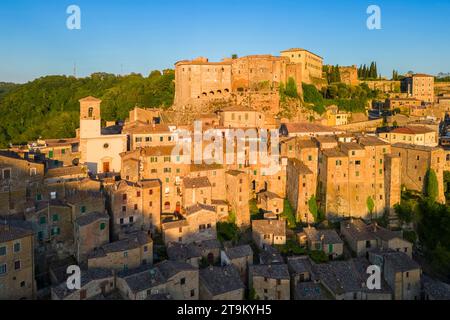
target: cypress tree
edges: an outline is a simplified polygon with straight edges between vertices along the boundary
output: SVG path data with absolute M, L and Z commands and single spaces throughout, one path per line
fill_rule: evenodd
M 436 174 L 434 170 L 430 168 L 427 172 L 426 177 L 426 194 L 429 199 L 433 201 L 437 200 L 438 194 L 438 182 Z

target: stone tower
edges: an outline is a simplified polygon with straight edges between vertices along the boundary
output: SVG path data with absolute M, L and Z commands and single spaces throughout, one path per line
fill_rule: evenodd
M 100 108 L 101 100 L 90 96 L 79 100 L 80 104 L 80 139 L 98 137 L 101 135 L 101 119 Z

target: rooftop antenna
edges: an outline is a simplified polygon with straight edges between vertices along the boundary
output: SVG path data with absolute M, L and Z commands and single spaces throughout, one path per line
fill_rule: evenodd
M 73 71 L 73 75 L 76 79 L 77 73 L 76 74 L 77 71 L 77 67 L 76 62 L 74 62 Z

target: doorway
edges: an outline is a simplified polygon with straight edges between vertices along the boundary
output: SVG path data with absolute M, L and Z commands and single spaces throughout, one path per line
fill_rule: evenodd
M 110 171 L 110 163 L 108 162 L 103 162 L 103 173 L 109 173 Z

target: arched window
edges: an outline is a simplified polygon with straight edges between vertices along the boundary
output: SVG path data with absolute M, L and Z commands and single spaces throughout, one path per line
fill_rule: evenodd
M 170 202 L 165 202 L 164 205 L 164 209 L 167 210 L 165 211 L 170 210 Z
M 93 107 L 90 107 L 88 110 L 88 117 L 91 118 L 93 117 L 93 111 L 94 111 Z

